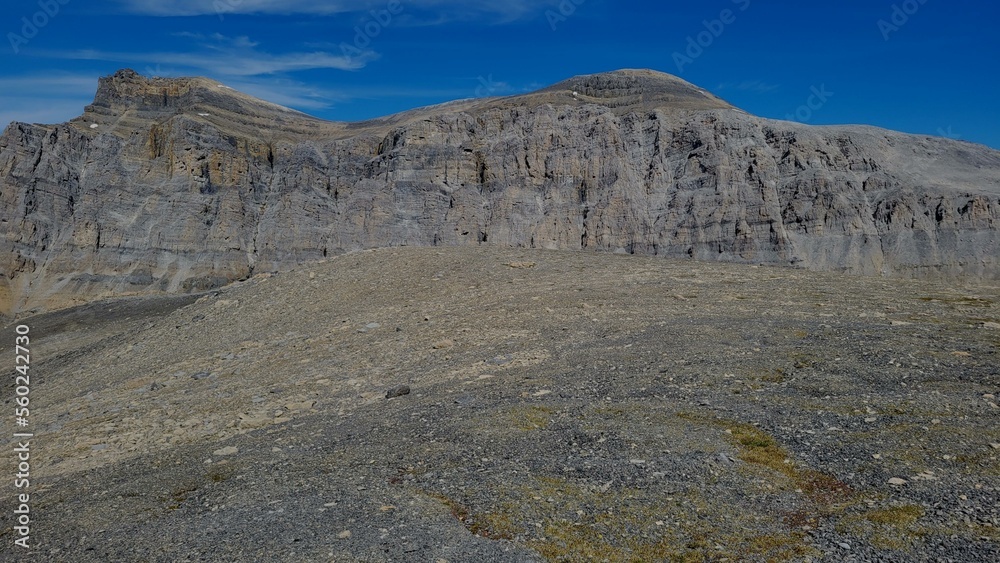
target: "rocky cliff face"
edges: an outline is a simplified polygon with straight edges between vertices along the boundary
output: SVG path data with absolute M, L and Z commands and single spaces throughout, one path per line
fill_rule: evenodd
M 128 70 L 100 80 L 97 96 L 81 117 L 60 125 L 11 124 L 0 138 L 0 306 L 3 313 L 61 306 L 112 294 L 189 291 L 219 286 L 261 271 L 274 271 L 346 251 L 377 246 L 498 244 L 508 246 L 601 250 L 740 262 L 782 264 L 871 275 L 1000 278 L 1000 152 L 963 142 L 902 134 L 868 127 L 818 127 L 754 118 L 680 79 L 648 71 L 625 71 L 575 78 L 526 96 L 457 102 L 360 123 L 330 123 L 243 95 L 207 79 L 146 79 Z

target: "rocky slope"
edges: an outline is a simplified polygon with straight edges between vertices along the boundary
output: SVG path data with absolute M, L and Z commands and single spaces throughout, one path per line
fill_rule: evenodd
M 863 278 L 799 270 L 646 257 L 527 249 L 410 247 L 353 253 L 197 295 L 137 297 L 48 313 L 20 320 L 30 328 L 31 373 L 31 468 L 31 551 L 13 546 L 14 486 L 0 490 L 0 561 L 268 561 L 434 563 L 553 561 L 983 562 L 1000 560 L 1000 288 L 993 284 Z M 0 369 L 14 374 L 15 332 L 11 324 L 0 330 Z M 8 449 L 0 468 L 13 477 L 16 456 Z
M 677 78 L 649 71 L 624 71 L 580 77 L 525 96 L 455 102 L 361 123 L 330 123 L 251 98 L 207 79 L 146 79 L 129 70 L 101 79 L 96 97 L 81 117 L 60 125 L 10 124 L 0 140 L 0 313 L 59 307 L 108 295 L 202 290 L 350 250 L 399 245 L 481 245 L 600 250 L 909 277 L 1000 278 L 1000 152 L 963 142 L 901 134 L 868 127 L 815 127 L 756 118 Z

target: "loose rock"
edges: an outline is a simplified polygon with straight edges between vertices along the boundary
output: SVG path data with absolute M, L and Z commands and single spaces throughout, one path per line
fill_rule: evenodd
M 386 394 L 386 398 L 389 399 L 407 395 L 411 394 L 411 388 L 407 385 L 401 385 L 387 390 Z

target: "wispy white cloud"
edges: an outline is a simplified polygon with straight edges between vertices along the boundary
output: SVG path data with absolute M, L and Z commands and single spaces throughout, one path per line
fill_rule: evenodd
M 50 91 L 56 94 L 69 90 L 70 91 L 82 88 L 94 89 L 97 85 L 97 78 L 87 74 L 45 73 L 20 76 L 11 76 L 0 78 L 0 91 L 4 92 L 6 98 L 11 95 L 16 96 L 27 92 Z
M 252 81 L 227 81 L 226 85 L 245 93 L 276 104 L 297 109 L 305 112 L 325 110 L 348 100 L 352 97 L 343 92 L 313 86 L 292 80 L 284 79 L 257 79 Z
M 60 123 L 82 114 L 84 106 L 91 102 L 97 86 L 97 78 L 91 75 L 75 74 L 53 74 L 49 73 L 0 78 L 0 91 L 4 92 L 4 99 L 0 109 L 0 129 L 4 128 L 12 121 L 35 123 Z
M 64 59 L 109 61 L 137 65 L 177 67 L 186 71 L 218 77 L 231 76 L 248 77 L 317 69 L 358 70 L 379 56 L 372 50 L 334 53 L 326 51 L 271 53 L 258 48 L 259 44 L 246 37 L 229 37 L 218 34 L 208 36 L 187 33 L 183 35 L 196 43 L 195 48 L 187 51 L 139 52 L 86 49 L 43 53 L 47 56 Z
M 342 1 L 302 0 L 118 0 L 117 3 L 127 12 L 143 15 L 181 17 L 226 14 L 304 14 L 327 15 L 367 9 L 377 6 L 379 2 L 372 0 Z
M 273 14 L 280 15 L 303 14 L 324 16 L 345 13 L 387 9 L 392 0 L 212 0 L 117 0 L 117 5 L 127 13 L 162 17 L 223 16 L 230 14 Z M 517 19 L 543 10 L 559 3 L 555 1 L 542 2 L 527 0 L 398 0 L 394 3 L 404 12 L 409 9 L 439 11 L 442 15 L 440 22 L 483 17 L 499 18 L 503 21 Z

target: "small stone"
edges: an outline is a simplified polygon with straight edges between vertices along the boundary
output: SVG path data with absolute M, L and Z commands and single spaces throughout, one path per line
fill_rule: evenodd
M 890 485 L 899 486 L 905 485 L 907 482 L 907 480 L 901 478 L 895 477 L 888 479 L 888 482 Z
M 939 419 L 932 419 L 931 423 L 934 425 L 938 425 L 941 424 L 941 420 Z
M 401 385 L 387 390 L 386 394 L 386 398 L 389 399 L 403 396 L 407 395 L 411 393 L 411 388 L 407 385 Z
M 284 405 L 284 408 L 290 411 L 306 411 L 312 409 L 316 402 L 315 400 L 305 400 L 307 401 L 295 402 L 291 402 Z
M 1000 450 L 1000 443 L 991 443 L 990 446 L 994 449 Z
M 239 451 L 237 447 L 233 446 L 229 446 L 214 451 L 213 454 L 215 456 L 226 456 L 235 454 Z
M 850 550 L 851 548 L 850 544 L 849 544 L 845 542 L 838 542 L 838 546 L 845 550 Z
M 476 398 L 471 395 L 466 395 L 456 398 L 453 402 L 456 404 L 463 406 L 468 406 L 473 404 L 476 402 Z
M 872 454 L 872 458 L 878 460 L 879 460 L 882 458 L 881 454 L 877 454 L 876 452 L 876 454 Z
M 455 344 L 454 340 L 446 339 L 437 342 L 432 345 L 433 349 L 443 349 L 453 347 Z
M 908 326 L 912 324 L 912 323 L 904 321 L 894 320 L 890 322 L 891 326 Z
M 871 423 L 877 421 L 877 417 L 867 417 L 863 420 L 867 423 Z
M 338 533 L 337 537 L 340 539 L 346 539 L 351 538 L 352 534 L 350 530 L 345 530 L 339 533 Z
M 370 323 L 369 323 L 364 327 L 367 329 L 371 330 L 376 329 L 381 327 L 380 323 L 374 322 Z
M 998 330 L 1000 330 L 1000 323 L 992 322 L 984 322 L 982 327 L 985 329 Z
M 488 364 L 495 365 L 504 365 L 512 362 L 514 357 L 509 354 L 505 355 L 497 356 L 486 361 Z

